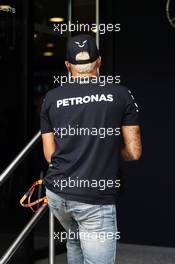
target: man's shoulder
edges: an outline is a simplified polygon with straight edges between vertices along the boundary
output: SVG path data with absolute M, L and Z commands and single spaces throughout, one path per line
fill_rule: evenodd
M 51 89 L 46 92 L 45 97 L 47 101 L 48 99 L 48 101 L 53 98 L 55 97 L 55 95 L 59 93 L 61 88 L 59 85 L 58 87 L 54 88 Z
M 112 84 L 113 86 L 112 87 L 117 89 L 119 92 L 123 92 L 124 94 L 124 92 L 128 91 L 128 89 L 125 85 L 117 84 Z
M 111 84 L 107 84 L 105 87 L 106 89 L 110 89 L 115 92 L 116 90 L 116 93 L 122 94 L 123 95 L 127 93 L 128 93 L 129 89 L 125 86 L 120 84 L 110 83 Z
M 114 86 L 118 89 L 116 89 L 119 94 L 121 94 L 121 96 L 125 97 L 129 94 L 127 93 L 131 93 L 131 91 L 127 86 L 123 85 L 118 84 L 120 85 L 115 86 L 117 85 Z

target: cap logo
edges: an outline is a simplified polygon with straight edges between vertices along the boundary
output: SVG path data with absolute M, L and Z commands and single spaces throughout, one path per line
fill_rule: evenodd
M 78 47 L 83 48 L 85 45 L 87 41 L 86 39 L 85 41 L 81 42 L 83 43 L 77 42 L 74 43 L 78 45 Z

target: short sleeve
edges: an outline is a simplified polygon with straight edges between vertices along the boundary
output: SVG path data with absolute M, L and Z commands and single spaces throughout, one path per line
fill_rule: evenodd
M 40 126 L 41 134 L 46 133 L 53 132 L 52 126 L 50 121 L 49 118 L 47 109 L 46 104 L 46 98 L 44 98 L 43 101 L 41 108 L 40 115 Z
M 131 90 L 127 89 L 129 88 L 124 87 L 123 96 L 124 94 L 125 100 L 125 105 L 122 120 L 122 125 L 127 125 L 125 126 L 134 125 L 138 125 L 140 124 L 139 115 L 139 109 L 138 105 L 135 100 L 134 96 L 132 94 Z

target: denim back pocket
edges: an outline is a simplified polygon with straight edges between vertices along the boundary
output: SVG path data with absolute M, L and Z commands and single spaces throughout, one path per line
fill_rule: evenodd
M 101 205 L 88 204 L 79 202 L 77 202 L 77 205 L 74 205 L 74 208 L 72 208 L 74 218 L 78 223 L 81 230 L 91 231 L 95 231 L 102 228 L 103 224 L 103 210 Z

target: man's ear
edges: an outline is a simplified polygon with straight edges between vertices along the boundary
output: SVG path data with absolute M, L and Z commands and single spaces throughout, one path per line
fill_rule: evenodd
M 71 64 L 67 61 L 65 61 L 65 65 L 68 71 L 71 73 Z
M 100 69 L 101 63 L 101 57 L 100 55 L 97 59 L 96 65 L 98 69 L 99 67 Z

